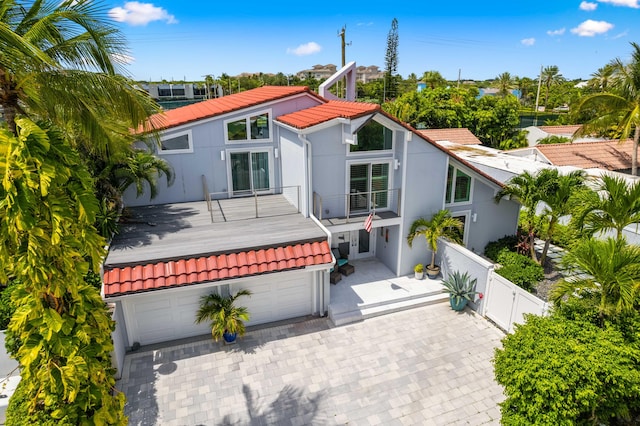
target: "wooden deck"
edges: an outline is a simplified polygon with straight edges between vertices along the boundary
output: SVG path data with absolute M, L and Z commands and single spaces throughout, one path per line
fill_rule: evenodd
M 258 196 L 258 217 L 256 218 L 255 199 L 250 197 L 212 201 L 212 211 L 209 212 L 205 201 L 131 208 L 125 222 L 121 224 L 119 233 L 112 242 L 105 266 L 112 267 L 195 256 L 246 250 L 293 243 L 326 239 L 326 234 L 312 220 L 305 217 L 281 195 Z

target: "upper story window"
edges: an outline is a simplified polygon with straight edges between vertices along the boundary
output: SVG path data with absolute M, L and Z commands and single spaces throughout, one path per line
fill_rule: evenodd
M 373 120 L 368 123 L 357 132 L 357 145 L 350 145 L 350 152 L 361 152 L 376 151 L 391 150 L 393 146 L 393 132 L 392 130 Z
M 190 153 L 193 152 L 192 134 L 191 129 L 183 132 L 175 133 L 166 136 L 162 136 L 160 142 L 159 153 L 164 154 Z
M 447 184 L 445 202 L 446 204 L 459 203 L 471 202 L 471 192 L 472 178 L 468 175 L 453 165 L 449 165 L 447 179 Z
M 258 114 L 234 120 L 225 121 L 226 140 L 229 142 L 242 142 L 251 141 L 266 142 L 271 139 L 270 124 L 271 124 L 270 115 L 268 112 L 263 112 Z

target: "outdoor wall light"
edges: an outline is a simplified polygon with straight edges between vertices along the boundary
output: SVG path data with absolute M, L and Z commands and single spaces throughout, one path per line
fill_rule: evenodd
M 394 159 L 394 170 L 397 170 L 400 166 L 401 164 L 398 159 Z
M 276 148 L 274 150 L 274 156 L 275 158 L 279 158 L 279 150 L 280 149 Z
M 225 151 L 220 151 L 220 160 L 223 161 L 225 160 Z
M 477 220 L 477 213 L 473 213 L 472 216 L 472 221 L 475 223 Z

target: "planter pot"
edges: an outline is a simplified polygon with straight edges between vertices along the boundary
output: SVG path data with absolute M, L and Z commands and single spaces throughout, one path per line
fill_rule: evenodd
M 433 279 L 437 278 L 440 273 L 440 268 L 439 266 L 435 266 L 434 268 L 427 267 L 426 269 L 426 273 L 429 279 Z
M 415 279 L 420 280 L 422 280 L 424 277 L 424 271 L 420 272 L 414 272 L 415 276 Z
M 459 311 L 463 310 L 466 306 L 468 302 L 468 300 L 463 298 L 462 299 L 458 299 L 458 301 L 456 304 L 456 299 L 452 296 L 450 296 L 450 302 L 451 308 L 455 311 Z
M 226 344 L 230 344 L 235 342 L 237 337 L 237 333 L 232 333 L 224 332 L 223 337 L 224 341 Z

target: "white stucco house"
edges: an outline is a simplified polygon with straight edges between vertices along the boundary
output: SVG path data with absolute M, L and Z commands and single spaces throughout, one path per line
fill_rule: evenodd
M 213 291 L 230 292 L 248 288 L 254 294 L 242 302 L 251 312 L 251 325 L 310 315 L 323 316 L 329 307 L 330 275 L 335 261 L 331 248 L 347 247 L 348 259 L 375 257 L 397 275 L 412 273 L 413 266 L 426 258 L 426 244 L 407 245 L 406 238 L 411 222 L 445 208 L 464 222 L 463 242 L 471 251 L 482 252 L 486 243 L 516 231 L 519 205 L 506 199 L 497 204 L 492 200 L 501 183 L 451 151 L 384 112 L 379 105 L 355 102 L 355 64 L 349 64 L 335 77 L 347 79 L 347 99 L 337 99 L 327 89 L 335 81 L 330 78 L 317 94 L 304 87 L 264 87 L 175 109 L 152 118 L 161 131 L 161 142 L 155 153 L 169 162 L 175 171 L 175 183 L 170 187 L 159 181 L 159 196 L 136 198 L 132 191 L 125 194 L 127 213 L 120 232 L 113 241 L 104 264 L 103 298 L 116 306 L 116 319 L 122 331 L 122 347 L 151 344 L 209 333 L 207 325 L 193 323 L 200 296 Z M 369 233 L 363 223 L 370 216 L 373 224 Z

